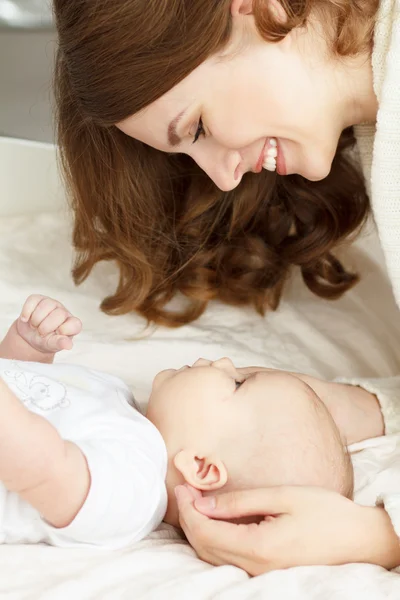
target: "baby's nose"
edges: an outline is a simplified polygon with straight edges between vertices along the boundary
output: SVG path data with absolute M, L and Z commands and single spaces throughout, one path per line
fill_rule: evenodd
M 235 366 L 231 360 L 231 359 L 225 357 L 213 362 L 212 365 L 214 367 L 227 372 L 236 376 L 237 371 Z
M 212 363 L 212 361 L 202 358 L 200 358 L 191 366 L 195 367 L 206 366 L 210 366 Z

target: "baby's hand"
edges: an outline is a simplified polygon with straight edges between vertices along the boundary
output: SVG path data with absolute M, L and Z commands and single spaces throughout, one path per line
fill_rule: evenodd
M 53 353 L 63 350 L 70 350 L 73 345 L 73 337 L 81 332 L 82 326 L 81 321 L 75 317 L 59 302 L 53 299 L 39 295 L 31 295 L 26 301 L 23 307 L 20 315 L 16 322 L 16 328 L 19 335 L 33 348 L 44 353 Z

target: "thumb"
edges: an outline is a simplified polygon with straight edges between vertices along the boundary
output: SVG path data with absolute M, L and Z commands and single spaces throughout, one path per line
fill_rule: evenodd
M 227 519 L 248 516 L 258 516 L 277 515 L 290 512 L 295 502 L 297 487 L 283 486 L 277 487 L 261 488 L 228 492 L 215 496 L 196 498 L 194 504 L 197 510 L 202 513 L 213 518 Z
M 60 351 L 63 350 L 71 350 L 73 346 L 73 342 L 71 338 L 67 336 L 63 335 L 59 335 L 61 336 L 57 336 L 55 343 L 56 345 L 56 349 Z

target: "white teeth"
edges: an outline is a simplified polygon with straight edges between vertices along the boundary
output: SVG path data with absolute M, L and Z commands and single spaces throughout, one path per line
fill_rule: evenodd
M 275 171 L 276 169 L 276 162 L 275 158 L 271 157 L 268 157 L 265 161 L 262 167 L 269 171 Z
M 268 143 L 268 149 L 264 161 L 263 168 L 271 172 L 276 172 L 276 159 L 278 155 L 277 142 L 276 138 L 269 138 Z

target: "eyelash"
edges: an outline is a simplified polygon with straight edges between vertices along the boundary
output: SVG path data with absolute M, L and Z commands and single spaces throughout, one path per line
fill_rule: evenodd
M 194 136 L 193 144 L 197 142 L 201 135 L 206 136 L 205 130 L 204 130 L 202 118 L 200 117 L 198 124 L 198 126 L 196 132 Z

